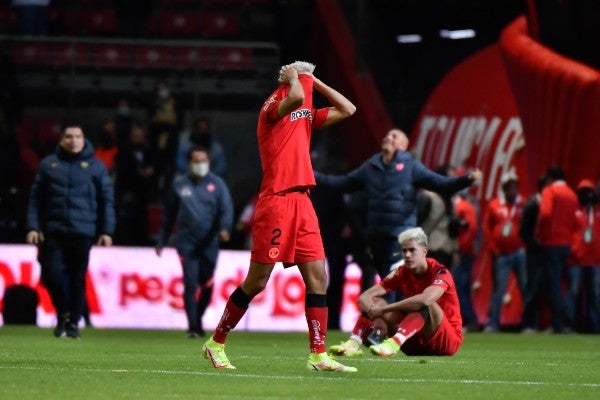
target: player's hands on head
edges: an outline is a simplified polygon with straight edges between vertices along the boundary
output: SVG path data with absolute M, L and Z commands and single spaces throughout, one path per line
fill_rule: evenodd
M 281 67 L 279 73 L 279 82 L 281 83 L 288 84 L 298 78 L 298 73 L 296 69 L 290 64 Z

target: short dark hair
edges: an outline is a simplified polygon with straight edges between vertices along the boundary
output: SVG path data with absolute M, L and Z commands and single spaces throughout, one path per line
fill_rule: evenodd
M 188 150 L 187 155 L 187 161 L 189 162 L 191 159 L 193 153 L 196 152 L 205 152 L 208 156 L 210 161 L 210 156 L 208 148 L 207 148 L 203 146 L 193 146 Z
M 561 167 L 557 165 L 552 165 L 547 169 L 546 174 L 546 176 L 553 181 L 559 180 L 563 180 L 564 178 L 564 173 Z
M 60 138 L 62 138 L 66 132 L 67 129 L 70 128 L 80 128 L 84 134 L 85 136 L 85 133 L 82 124 L 78 122 L 72 121 L 68 121 L 64 123 L 61 125 Z

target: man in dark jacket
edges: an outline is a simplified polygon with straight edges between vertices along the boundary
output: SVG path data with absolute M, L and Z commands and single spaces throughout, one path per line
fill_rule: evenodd
M 218 176 L 210 171 L 208 149 L 199 147 L 190 149 L 188 153 L 188 175 L 176 179 L 168 193 L 165 203 L 165 211 L 156 251 L 159 256 L 168 240 L 174 225 L 177 221 L 176 248 L 182 261 L 184 285 L 184 302 L 188 325 L 188 337 L 193 338 L 204 335 L 201 319 L 210 302 L 213 290 L 213 279 L 219 248 L 219 241 L 229 242 L 233 218 L 233 205 L 230 193 L 224 181 Z M 196 296 L 199 288 L 200 295 Z
M 469 186 L 476 180 L 481 179 L 482 175 L 481 171 L 475 170 L 458 177 L 445 177 L 430 170 L 406 151 L 408 144 L 408 139 L 405 133 L 398 129 L 391 129 L 383 139 L 381 152 L 374 155 L 357 168 L 345 175 L 339 176 L 326 175 L 315 171 L 315 177 L 317 184 L 344 191 L 366 190 L 368 194 L 367 223 L 368 242 L 373 258 L 373 263 L 382 279 L 390 273 L 390 266 L 397 261 L 401 250 L 397 239 L 399 234 L 409 228 L 415 227 L 417 223 L 416 212 L 417 190 L 421 188 L 444 194 L 451 194 Z
M 74 124 L 67 124 L 62 129 L 59 143 L 54 154 L 50 155 L 42 160 L 31 189 L 26 227 L 28 232 L 26 239 L 27 243 L 39 245 L 38 260 L 41 266 L 41 276 L 42 282 L 48 291 L 57 313 L 57 324 L 53 332 L 56 337 L 80 338 L 77 324 L 80 319 L 84 303 L 85 287 L 85 276 L 87 271 L 90 248 L 97 238 L 97 245 L 110 246 L 115 225 L 114 197 L 112 184 L 104 164 L 94 156 L 94 149 L 90 142 L 85 139 L 81 126 Z M 68 276 L 68 291 L 63 287 L 64 273 Z

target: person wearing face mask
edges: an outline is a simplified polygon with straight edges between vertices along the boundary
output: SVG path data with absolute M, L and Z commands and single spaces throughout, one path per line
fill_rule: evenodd
M 565 299 L 567 322 L 573 331 L 578 331 L 578 309 L 588 316 L 580 320 L 588 322 L 588 326 L 581 326 L 594 333 L 600 333 L 600 205 L 591 180 L 583 178 L 578 185 L 576 192 L 578 199 L 579 207 L 575 215 L 577 222 L 577 226 L 569 259 L 568 278 L 568 288 Z M 581 294 L 582 308 L 578 308 L 578 299 Z
M 184 303 L 188 324 L 188 337 L 195 338 L 205 335 L 202 323 L 202 317 L 210 302 L 213 290 L 213 276 L 216 265 L 220 242 L 229 242 L 233 220 L 233 202 L 229 191 L 224 181 L 211 171 L 208 150 L 201 147 L 194 147 L 188 151 L 188 174 L 175 179 L 165 199 L 165 210 L 155 251 L 159 257 L 168 241 L 176 222 L 178 227 L 175 239 L 175 246 L 182 262 L 184 286 Z
M 196 146 L 204 147 L 208 149 L 211 162 L 211 171 L 222 178 L 226 180 L 227 168 L 227 158 L 222 144 L 213 137 L 211 130 L 210 120 L 206 117 L 200 117 L 195 120 L 191 132 L 190 130 L 188 140 L 182 140 L 177 151 L 176 166 L 178 174 L 185 174 L 187 170 L 187 161 L 186 157 L 187 153 L 191 147 Z M 181 135 L 186 136 L 187 132 Z

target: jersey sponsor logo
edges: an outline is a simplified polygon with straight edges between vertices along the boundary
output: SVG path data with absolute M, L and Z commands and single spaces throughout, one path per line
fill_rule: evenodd
M 290 119 L 291 121 L 295 121 L 302 118 L 308 118 L 311 122 L 312 120 L 312 114 L 310 109 L 299 109 L 290 113 Z
M 433 282 L 434 285 L 441 285 L 445 284 L 445 281 L 441 279 L 435 279 Z
M 278 257 L 279 253 L 279 249 L 277 247 L 273 247 L 269 249 L 268 254 L 269 258 L 274 259 L 275 259 Z

